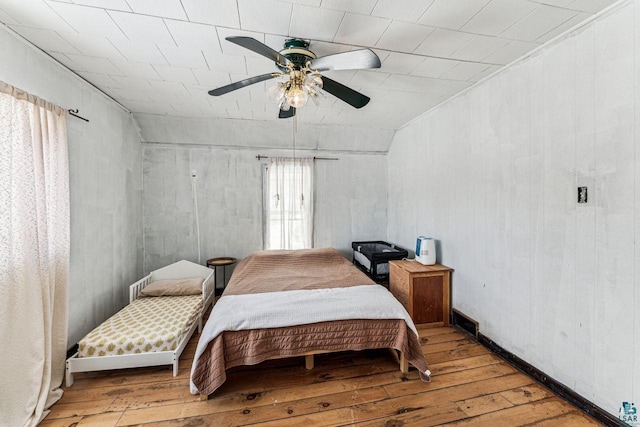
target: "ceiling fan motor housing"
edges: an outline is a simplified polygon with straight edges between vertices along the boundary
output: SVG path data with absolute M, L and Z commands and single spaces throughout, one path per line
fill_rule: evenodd
M 308 49 L 309 41 L 293 38 L 295 39 L 287 39 L 284 44 L 285 48 L 278 53 L 287 58 L 293 64 L 294 68 L 299 70 L 305 66 L 308 61 L 316 58 L 316 55 Z M 276 62 L 277 67 L 284 72 L 288 71 L 286 67 Z

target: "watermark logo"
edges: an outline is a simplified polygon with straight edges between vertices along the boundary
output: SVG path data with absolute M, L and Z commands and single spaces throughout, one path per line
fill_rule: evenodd
M 631 426 L 640 426 L 640 423 L 638 419 L 637 410 L 633 402 L 622 402 L 622 405 L 619 410 L 619 419 L 627 424 Z

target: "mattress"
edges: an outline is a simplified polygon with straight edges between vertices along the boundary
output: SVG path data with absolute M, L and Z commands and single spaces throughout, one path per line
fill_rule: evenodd
M 269 359 L 303 355 L 310 352 L 339 351 L 386 348 L 394 348 L 403 352 L 410 363 L 422 372 L 427 371 L 427 363 L 416 335 L 402 319 L 353 319 L 256 329 L 249 327 L 225 331 L 216 336 L 205 336 L 216 309 L 215 305 L 197 348 L 205 348 L 199 356 L 197 350 L 191 375 L 192 393 L 211 394 L 225 382 L 227 369 L 235 366 L 256 364 Z M 310 291 L 332 288 L 342 288 L 366 285 L 379 288 L 371 279 L 355 267 L 333 248 L 295 251 L 262 251 L 249 256 L 238 264 L 220 301 L 227 296 L 255 295 L 261 293 L 306 290 Z M 274 307 L 274 312 L 283 307 Z M 318 300 L 316 304 L 322 304 L 323 300 Z
M 199 316 L 202 308 L 202 295 L 193 295 L 191 296 L 171 296 L 140 298 L 135 300 L 96 328 L 79 342 L 78 357 L 92 357 L 166 351 L 175 350 L 184 336 Z

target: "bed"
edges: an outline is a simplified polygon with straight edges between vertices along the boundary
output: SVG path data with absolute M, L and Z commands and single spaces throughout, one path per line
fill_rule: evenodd
M 430 373 L 413 323 L 401 304 L 383 287 L 374 282 L 333 248 L 291 251 L 263 251 L 252 254 L 238 264 L 223 294 L 214 307 L 200 337 L 192 366 L 190 386 L 192 394 L 200 394 L 204 400 L 226 381 L 226 370 L 236 366 L 257 364 L 266 360 L 289 357 L 304 356 L 307 369 L 313 368 L 313 354 L 354 350 L 392 348 L 400 351 L 400 370 L 407 373 L 409 363 L 418 369 L 423 380 L 428 381 Z
M 148 366 L 172 365 L 174 377 L 178 372 L 179 357 L 196 329 L 202 330 L 204 313 L 213 300 L 214 282 L 214 270 L 188 261 L 183 260 L 152 272 L 129 287 L 130 303 L 80 340 L 77 352 L 66 361 L 66 387 L 73 385 L 73 373 Z M 190 293 L 189 295 L 150 296 L 142 297 L 145 293 L 156 295 Z M 186 292 L 187 286 L 191 286 L 190 291 Z M 163 284 L 157 291 L 158 284 Z M 153 287 L 157 292 L 150 292 Z

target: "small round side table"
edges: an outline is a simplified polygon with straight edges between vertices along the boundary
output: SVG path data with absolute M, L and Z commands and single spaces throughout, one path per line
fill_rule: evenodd
M 226 267 L 235 264 L 237 261 L 237 259 L 232 257 L 218 257 L 207 260 L 206 264 L 209 268 L 213 267 L 215 271 L 214 273 L 217 277 L 217 267 L 222 267 L 223 269 L 222 293 L 226 287 Z M 217 285 L 216 288 L 217 291 Z

